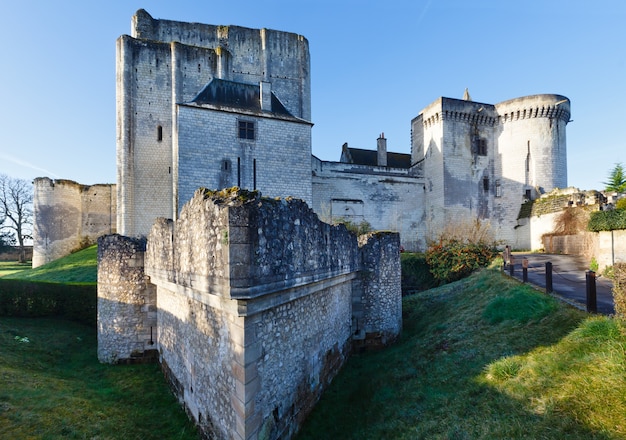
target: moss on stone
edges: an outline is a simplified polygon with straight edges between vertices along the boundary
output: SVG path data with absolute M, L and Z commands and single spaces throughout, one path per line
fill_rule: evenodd
M 260 192 L 256 190 L 251 191 L 237 187 L 232 187 L 219 190 L 212 190 L 205 188 L 200 188 L 199 190 L 203 195 L 204 200 L 212 200 L 218 205 L 225 205 L 225 204 L 233 206 L 240 205 L 259 200 L 261 196 Z

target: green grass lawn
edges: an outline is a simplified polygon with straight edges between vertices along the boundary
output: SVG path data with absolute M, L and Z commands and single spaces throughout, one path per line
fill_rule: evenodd
M 622 323 L 611 318 L 589 316 L 502 275 L 498 270 L 490 269 L 453 284 L 406 297 L 403 304 L 404 326 L 401 341 L 387 350 L 353 356 L 331 385 L 305 424 L 298 439 L 588 439 L 626 439 L 626 333 Z
M 30 263 L 21 265 L 17 263 L 0 263 L 0 277 L 4 277 L 8 279 L 21 279 L 33 281 L 40 281 L 64 283 L 97 283 L 97 244 L 82 250 L 34 269 L 32 269 Z
M 0 277 L 15 274 L 15 273 L 27 270 L 31 268 L 31 262 L 20 263 L 13 261 L 0 261 Z
M 498 269 L 488 269 L 458 282 L 403 298 L 403 333 L 399 342 L 383 351 L 354 355 L 327 390 L 297 437 L 301 439 L 626 439 L 626 326 L 618 319 L 588 315 L 502 275 Z M 195 430 L 167 388 L 157 365 L 111 366 L 97 363 L 95 329 L 63 320 L 0 318 L 0 438 L 27 438 L 40 439 L 73 438 L 105 439 L 196 438 Z M 56 266 L 44 266 L 39 273 L 56 280 L 77 279 L 71 273 L 76 270 L 95 278 L 95 247 L 69 257 L 78 258 L 74 263 L 59 261 Z M 39 268 L 15 275 L 33 275 Z
M 181 407 L 168 389 L 158 365 L 104 365 L 97 362 L 95 329 L 67 321 L 40 318 L 34 319 L 0 317 L 0 439 L 198 439 L 196 431 Z

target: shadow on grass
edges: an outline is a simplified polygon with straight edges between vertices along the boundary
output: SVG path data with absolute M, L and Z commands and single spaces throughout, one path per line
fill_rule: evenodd
M 0 438 L 69 438 L 198 439 L 196 430 L 168 388 L 158 365 L 113 366 L 100 364 L 96 356 L 96 332 L 94 328 L 63 320 L 40 318 L 2 318 L 0 320 Z
M 516 392 L 515 386 L 503 393 L 485 379 L 485 372 L 492 363 L 510 356 L 557 344 L 581 323 L 586 315 L 556 303 L 549 314 L 521 320 L 513 318 L 492 323 L 482 315 L 496 301 L 502 304 L 517 304 L 517 301 L 502 301 L 518 284 L 496 273 L 486 271 L 463 281 L 404 298 L 404 323 L 402 339 L 395 345 L 383 351 L 353 356 L 328 389 L 300 432 L 298 439 L 336 438 L 351 439 L 492 439 L 496 438 L 589 439 L 614 439 L 616 434 L 599 429 L 592 429 L 575 414 L 549 402 L 541 405 L 529 395 Z

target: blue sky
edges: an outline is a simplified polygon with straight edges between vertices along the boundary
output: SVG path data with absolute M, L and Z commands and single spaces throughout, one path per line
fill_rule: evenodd
M 528 0 L 521 2 L 494 0 L 329 1 L 325 0 L 283 1 L 198 0 L 160 1 L 111 0 L 104 2 L 21 0 L 0 0 L 3 23 L 0 34 L 3 45 L 0 73 L 0 173 L 26 179 L 43 176 L 73 180 L 86 184 L 115 182 L 115 38 L 130 33 L 130 19 L 136 10 L 143 7 L 155 18 L 284 30 L 304 35 L 310 43 L 312 83 L 313 154 L 325 160 L 338 160 L 343 142 L 353 147 L 375 149 L 377 136 L 384 131 L 390 151 L 410 153 L 410 120 L 439 96 L 461 98 L 467 86 L 473 100 L 493 104 L 521 96 L 544 93 L 559 93 L 571 99 L 572 121 L 568 126 L 568 184 L 583 189 L 601 189 L 615 163 L 626 163 L 626 125 L 623 108 L 626 101 L 626 3 L 622 0 Z

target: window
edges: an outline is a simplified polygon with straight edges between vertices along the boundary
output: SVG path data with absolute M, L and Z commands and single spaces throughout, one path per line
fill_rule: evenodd
M 477 151 L 476 151 L 478 155 L 485 156 L 487 155 L 487 144 L 486 139 L 479 138 L 477 141 Z
M 163 129 L 161 125 L 158 125 L 157 128 L 157 141 L 162 141 L 163 137 Z
M 238 136 L 240 139 L 253 140 L 255 139 L 255 129 L 254 122 L 250 121 L 244 121 L 240 120 L 238 123 Z
M 501 197 L 502 195 L 502 190 L 500 180 L 496 180 L 495 185 L 495 196 L 497 197 Z
M 483 176 L 483 189 L 485 192 L 489 191 L 489 178 L 485 176 L 484 178 Z

